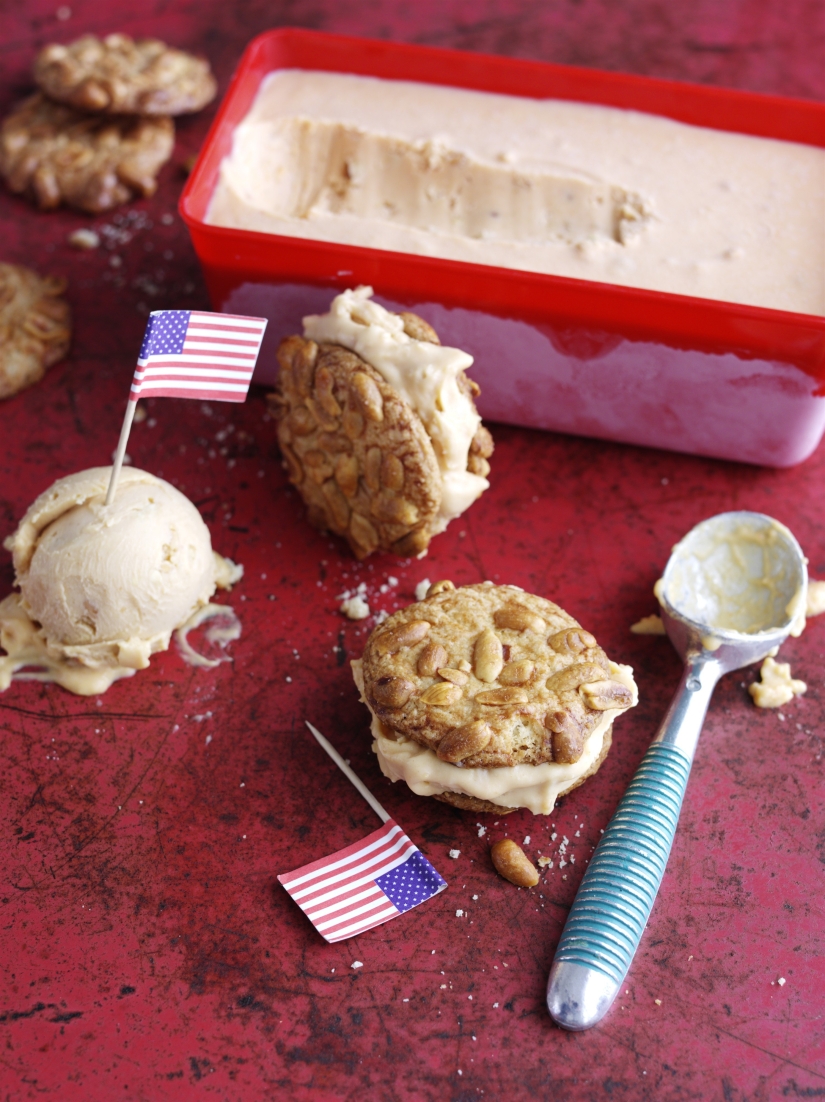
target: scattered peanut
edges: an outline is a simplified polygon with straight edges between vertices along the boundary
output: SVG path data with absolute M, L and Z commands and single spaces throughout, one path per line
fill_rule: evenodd
M 533 674 L 536 665 L 530 660 L 525 659 L 508 663 L 503 668 L 499 676 L 500 682 L 504 685 L 520 685 L 529 681 Z
M 539 883 L 539 874 L 519 845 L 510 839 L 504 839 L 495 843 L 491 848 L 491 858 L 496 871 L 504 878 L 515 885 L 521 887 L 532 887 Z

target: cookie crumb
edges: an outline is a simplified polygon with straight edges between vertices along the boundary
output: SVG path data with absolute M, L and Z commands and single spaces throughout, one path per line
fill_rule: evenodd
M 416 601 L 420 602 L 424 600 L 430 587 L 431 583 L 429 579 L 425 578 L 416 585 L 415 590 L 415 595 Z
M 370 614 L 370 607 L 366 600 L 359 596 L 356 596 L 345 599 L 340 606 L 340 612 L 351 620 L 361 620 L 367 618 Z
M 451 849 L 449 852 L 449 857 L 453 859 L 457 859 L 460 855 L 460 850 L 456 849 Z
M 464 913 L 463 909 L 457 909 L 456 912 L 456 917 L 461 918 L 459 917 L 463 917 Z
M 98 233 L 91 229 L 87 228 L 81 228 L 72 232 L 68 237 L 68 242 L 75 248 L 83 250 L 93 250 L 99 247 L 100 243 L 100 237 Z
M 660 1006 L 662 1005 L 662 1000 L 660 999 L 654 999 L 655 1005 Z
M 780 986 L 784 986 L 787 980 L 783 977 L 779 977 L 776 982 Z
M 631 633 L 643 635 L 665 635 L 666 633 L 663 621 L 658 614 L 651 614 L 643 618 L 631 625 L 630 629 Z
M 806 617 L 812 617 L 817 616 L 825 612 L 825 581 L 811 580 L 809 578 L 807 590 Z
M 363 963 L 357 960 L 351 963 L 351 969 L 356 970 L 363 967 Z
M 771 657 L 766 657 L 760 669 L 760 681 L 749 685 L 748 691 L 756 706 L 762 708 L 777 708 L 791 701 L 795 696 L 804 694 L 807 689 L 806 682 L 791 678 L 791 668 L 789 663 L 778 663 Z M 780 712 L 780 719 L 784 718 Z
M 538 865 L 543 868 L 548 867 L 553 868 L 553 861 L 548 857 L 541 855 L 537 859 Z

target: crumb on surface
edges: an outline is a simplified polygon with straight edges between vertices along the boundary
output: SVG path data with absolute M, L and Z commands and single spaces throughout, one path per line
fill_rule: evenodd
M 356 970 L 363 967 L 363 962 L 356 960 L 351 964 L 351 969 Z
M 68 240 L 69 244 L 78 249 L 85 250 L 92 250 L 98 248 L 101 240 L 99 234 L 90 228 L 79 228 L 68 235 Z
M 351 620 L 361 620 L 367 618 L 370 614 L 370 605 L 360 596 L 356 595 L 343 600 L 340 606 L 340 612 Z
M 450 849 L 449 853 L 449 857 L 453 859 L 457 859 L 460 855 L 460 850 L 456 849 Z
M 811 617 L 819 615 L 825 612 L 825 581 L 810 580 L 809 578 L 807 592 L 806 616 Z
M 784 986 L 785 982 L 786 984 L 786 979 L 783 977 L 779 977 L 776 982 L 780 986 Z
M 422 601 L 425 599 L 431 584 L 429 579 L 425 578 L 418 583 L 415 588 L 415 596 L 417 601 Z
M 795 696 L 804 694 L 807 689 L 806 682 L 791 678 L 790 663 L 778 663 L 771 657 L 766 657 L 760 669 L 760 681 L 755 682 L 748 687 L 748 691 L 756 706 L 762 708 L 777 708 L 791 701 Z
M 666 635 L 664 624 L 661 618 L 658 614 L 652 614 L 644 617 L 630 626 L 631 633 L 643 635 Z

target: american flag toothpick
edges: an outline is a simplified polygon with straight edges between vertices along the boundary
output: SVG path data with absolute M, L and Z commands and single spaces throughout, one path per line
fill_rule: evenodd
M 161 310 L 150 314 L 139 356 L 111 476 L 106 502 L 110 504 L 114 496 L 138 399 L 142 396 L 169 396 L 222 401 L 243 402 L 247 395 L 268 319 L 186 310 Z
M 359 842 L 277 878 L 325 939 L 332 943 L 360 934 L 409 910 L 447 888 L 445 881 L 316 728 L 307 723 L 309 730 L 383 821 L 382 827 Z

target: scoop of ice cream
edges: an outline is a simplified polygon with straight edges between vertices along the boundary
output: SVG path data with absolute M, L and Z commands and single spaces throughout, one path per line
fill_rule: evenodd
M 0 604 L 0 629 L 4 646 L 12 657 L 11 632 L 21 632 L 21 612 L 38 627 L 28 640 L 39 639 L 46 659 L 108 671 L 108 682 L 148 665 L 150 654 L 167 648 L 173 632 L 207 604 L 217 585 L 226 586 L 239 579 L 241 570 L 212 551 L 209 532 L 195 506 L 173 486 L 148 473 L 130 468 L 123 469 L 112 505 L 104 504 L 111 470 L 107 467 L 80 472 L 57 481 L 32 504 L 15 533 L 4 542 L 12 554 L 20 593 Z

